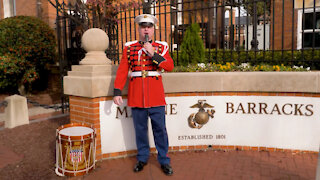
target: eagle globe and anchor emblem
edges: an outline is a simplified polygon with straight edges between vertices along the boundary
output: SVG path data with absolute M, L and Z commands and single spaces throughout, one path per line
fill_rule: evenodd
M 212 109 L 205 111 L 205 108 L 214 108 L 214 106 L 210 105 L 207 102 L 206 104 L 206 100 L 198 100 L 198 103 L 190 107 L 191 108 L 199 108 L 199 110 L 197 113 L 193 113 L 188 117 L 188 121 L 189 127 L 193 128 L 197 128 L 198 129 L 202 128 L 204 124 L 205 124 L 209 121 L 209 117 L 213 118 L 214 116 L 215 111 L 216 110 Z

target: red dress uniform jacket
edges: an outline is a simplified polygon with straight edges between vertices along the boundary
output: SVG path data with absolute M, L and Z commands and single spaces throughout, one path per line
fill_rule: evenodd
M 114 96 L 121 96 L 121 92 L 124 87 L 127 80 L 129 74 L 128 101 L 128 106 L 133 107 L 137 107 L 144 108 L 161 106 L 166 105 L 165 98 L 164 90 L 161 75 L 153 76 L 148 76 L 146 72 L 154 71 L 160 72 L 163 68 L 166 71 L 171 71 L 174 67 L 173 61 L 169 54 L 169 47 L 167 43 L 159 41 L 152 42 L 152 46 L 154 47 L 155 51 L 153 58 L 147 55 L 142 42 L 136 41 L 131 42 L 127 42 L 123 51 L 123 54 L 117 71 L 116 78 L 114 84 Z M 132 72 L 141 72 L 141 76 L 131 77 L 130 74 Z

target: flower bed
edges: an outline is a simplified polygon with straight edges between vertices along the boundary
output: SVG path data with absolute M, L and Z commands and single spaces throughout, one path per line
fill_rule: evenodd
M 173 71 L 174 72 L 230 72 L 235 71 L 239 72 L 244 71 L 242 72 L 259 71 L 310 71 L 310 67 L 304 68 L 306 67 L 300 66 L 286 66 L 282 64 L 280 65 L 270 65 L 266 64 L 256 65 L 250 65 L 250 63 L 243 63 L 239 65 L 234 64 L 236 63 L 230 62 L 232 63 L 228 62 L 226 64 L 206 63 L 208 64 L 203 63 L 195 64 L 196 65 L 180 66 L 176 66 Z

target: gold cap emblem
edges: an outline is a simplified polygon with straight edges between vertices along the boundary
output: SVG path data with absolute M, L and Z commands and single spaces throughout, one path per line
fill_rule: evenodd
M 145 15 L 144 18 L 147 18 L 149 16 Z

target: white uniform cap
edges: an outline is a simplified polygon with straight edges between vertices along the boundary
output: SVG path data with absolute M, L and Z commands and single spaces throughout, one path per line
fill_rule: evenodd
M 135 23 L 140 24 L 145 22 L 146 23 L 152 23 L 153 25 L 157 23 L 158 21 L 158 19 L 154 16 L 150 14 L 142 14 L 138 16 L 137 16 L 134 21 Z

